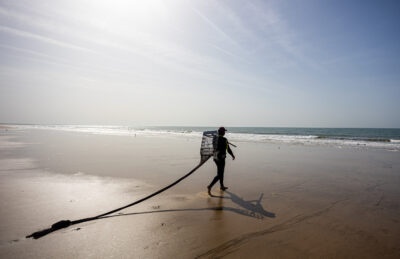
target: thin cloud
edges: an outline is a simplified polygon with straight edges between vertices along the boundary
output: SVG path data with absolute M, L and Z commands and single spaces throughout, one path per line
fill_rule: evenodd
M 209 25 L 216 31 L 235 45 L 240 47 L 240 43 L 239 45 L 231 36 L 226 33 L 219 27 L 206 16 L 200 12 L 200 11 L 195 8 L 192 7 L 192 10 L 204 21 Z
M 54 45 L 60 47 L 65 48 L 82 51 L 93 53 L 97 53 L 95 51 L 79 46 L 64 42 L 60 41 L 47 37 L 42 36 L 38 34 L 36 34 L 29 32 L 5 26 L 0 25 L 0 31 L 18 36 L 31 39 L 37 40 L 46 43 Z
M 286 22 L 279 13 L 274 7 L 270 5 L 265 9 L 261 8 L 253 3 L 249 2 L 249 7 L 257 23 L 261 25 L 260 28 L 265 36 L 280 46 L 283 51 L 284 51 L 296 59 L 297 62 L 305 64 L 317 70 L 322 70 L 322 65 L 305 55 L 301 48 L 302 44 L 294 35 L 296 35 L 291 31 Z
M 88 71 L 100 73 L 103 71 L 111 72 L 121 74 L 131 75 L 133 71 L 127 71 L 129 70 L 124 71 L 102 66 L 89 65 L 85 64 L 81 64 L 77 65 L 76 63 L 72 63 L 67 60 L 59 58 L 39 52 L 30 50 L 31 49 L 20 48 L 12 46 L 0 44 L 0 48 L 6 49 L 30 55 L 30 56 L 23 55 L 23 58 L 28 58 L 38 62 L 40 62 L 54 66 L 54 65 L 59 66 L 65 67 L 77 71 L 86 72 Z
M 0 48 L 3 48 L 20 52 L 36 56 L 48 59 L 55 59 L 55 58 L 49 55 L 45 54 L 30 50 L 26 49 L 24 49 L 12 46 L 0 44 Z
M 115 51 L 123 52 L 149 60 L 154 63 L 163 67 L 174 70 L 183 75 L 190 75 L 202 78 L 220 78 L 223 82 L 230 83 L 237 81 L 221 75 L 227 73 L 237 76 L 242 72 L 230 69 L 230 65 L 224 61 L 207 55 L 202 55 L 195 51 L 179 46 L 175 43 L 144 32 L 137 31 L 133 34 L 127 33 L 123 31 L 113 30 L 100 24 L 89 22 L 83 17 L 69 16 L 61 10 L 57 10 L 59 17 L 66 17 L 75 24 L 81 24 L 83 29 L 91 31 L 90 29 L 103 32 L 102 36 L 90 34 L 90 35 L 80 29 L 73 29 L 66 25 L 60 20 L 55 21 L 42 18 L 40 15 L 32 16 L 30 14 L 29 8 L 25 7 L 23 12 L 10 11 L 0 7 L 0 14 L 8 17 L 15 21 L 27 24 L 39 31 L 45 31 L 52 34 L 62 31 L 71 37 L 84 42 L 101 49 L 107 48 L 109 51 L 96 52 L 86 48 L 22 30 L 4 26 L 0 27 L 5 32 L 59 46 L 82 51 L 89 51 L 97 55 L 111 59 L 128 67 L 137 63 L 137 59 L 121 59 L 118 55 L 114 55 Z M 228 35 L 211 22 L 208 18 L 199 14 L 211 26 L 231 42 L 236 45 L 238 44 Z M 227 55 L 238 58 L 240 57 L 227 50 L 210 43 L 213 48 Z

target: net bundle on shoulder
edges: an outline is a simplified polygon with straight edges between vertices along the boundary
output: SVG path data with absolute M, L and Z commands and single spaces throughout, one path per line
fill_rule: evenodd
M 202 160 L 206 159 L 212 156 L 213 156 L 216 151 L 217 147 L 218 137 L 217 131 L 204 131 L 203 133 L 200 151 L 201 159 Z

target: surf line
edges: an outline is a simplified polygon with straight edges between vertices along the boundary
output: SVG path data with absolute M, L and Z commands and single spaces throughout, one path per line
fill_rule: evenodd
M 136 205 L 157 195 L 165 191 L 174 186 L 192 174 L 205 163 L 207 162 L 209 158 L 213 155 L 215 141 L 214 140 L 217 133 L 216 131 L 207 131 L 203 132 L 203 136 L 201 144 L 200 152 L 201 158 L 200 163 L 189 172 L 188 173 L 169 185 L 143 198 L 124 206 L 107 212 L 96 216 L 75 220 L 62 220 L 52 224 L 50 228 L 38 231 L 26 236 L 28 238 L 38 239 L 46 235 L 58 230 L 77 224 L 85 222 L 99 219 L 103 217 L 119 211 L 132 206 Z

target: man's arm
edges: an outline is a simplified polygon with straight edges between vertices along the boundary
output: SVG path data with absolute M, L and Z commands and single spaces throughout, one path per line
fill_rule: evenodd
M 235 160 L 235 157 L 229 145 L 229 143 L 227 140 L 227 150 L 230 155 L 231 155 L 233 160 Z

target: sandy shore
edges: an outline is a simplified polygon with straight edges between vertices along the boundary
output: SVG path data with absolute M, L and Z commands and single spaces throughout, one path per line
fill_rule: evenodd
M 245 257 L 256 258 L 400 258 L 400 152 L 362 148 L 345 148 L 257 143 L 236 143 L 240 147 L 234 150 L 238 160 L 227 160 L 226 183 L 229 192 L 222 193 L 215 188 L 211 198 L 206 194 L 205 187 L 216 173 L 215 165 L 210 160 L 192 176 L 174 188 L 144 203 L 124 210 L 111 217 L 75 225 L 52 233 L 36 240 L 24 238 L 28 234 L 45 228 L 62 219 L 77 219 L 96 215 L 129 203 L 165 186 L 190 170 L 199 162 L 200 139 L 177 137 L 136 137 L 108 136 L 46 130 L 27 130 L 9 129 L 0 132 L 0 258 L 11 258 L 214 258 L 222 257 L 235 258 Z

